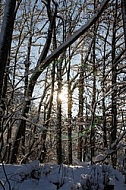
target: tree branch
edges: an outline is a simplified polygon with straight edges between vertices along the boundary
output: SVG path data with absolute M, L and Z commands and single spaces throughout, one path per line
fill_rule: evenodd
M 34 86 L 37 80 L 40 75 L 44 70 L 45 69 L 47 68 L 52 61 L 56 58 L 65 50 L 72 44 L 82 35 L 96 22 L 101 15 L 104 10 L 106 6 L 109 2 L 111 0 L 104 0 L 100 7 L 98 12 L 84 25 L 76 32 L 70 37 L 62 44 L 51 53 L 51 55 L 50 55 L 42 62 L 41 63 L 38 67 L 37 66 L 31 77 L 29 85 L 30 89 L 32 89 L 33 92 L 33 90 Z M 31 87 L 32 85 L 32 88 Z

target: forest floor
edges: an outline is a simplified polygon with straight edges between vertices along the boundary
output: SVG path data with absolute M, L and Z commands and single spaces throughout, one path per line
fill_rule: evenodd
M 104 184 L 109 185 L 114 185 L 114 190 L 126 190 L 126 185 L 124 184 L 124 180 L 122 174 L 118 171 L 113 169 L 111 166 L 107 165 L 97 165 L 75 166 L 60 165 L 52 164 L 41 164 L 37 161 L 30 162 L 32 163 L 21 165 L 6 165 L 0 164 L 0 190 L 98 190 L 104 190 Z

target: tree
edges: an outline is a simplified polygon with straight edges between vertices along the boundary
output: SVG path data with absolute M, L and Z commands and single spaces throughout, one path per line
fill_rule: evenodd
M 0 101 L 2 97 L 3 85 L 3 80 L 5 72 L 7 61 L 7 60 L 9 57 L 11 45 L 13 29 L 15 17 L 16 16 L 15 12 L 16 4 L 16 0 L 12 1 L 14 0 L 10 0 L 6 1 L 6 4 L 4 14 L 1 30 L 0 37 Z
M 48 52 L 50 45 L 52 37 L 52 35 L 54 27 L 55 19 L 57 12 L 57 4 L 54 3 L 55 7 L 55 13 L 51 12 L 50 2 L 47 2 L 46 6 L 47 8 L 47 12 L 49 20 L 50 24 L 49 22 L 48 32 L 45 45 L 41 54 L 39 58 L 37 64 L 37 68 L 40 64 L 45 58 Z M 27 88 L 27 92 L 26 94 L 27 100 L 26 100 L 22 115 L 25 117 L 26 117 L 26 115 L 29 111 L 29 107 L 31 102 L 32 92 L 33 94 L 33 89 L 35 85 L 36 81 L 38 77 L 38 73 L 37 71 L 34 77 L 31 76 L 31 78 L 29 84 Z M 20 142 L 18 139 L 20 139 L 23 134 L 24 137 L 25 130 L 25 121 L 23 120 L 21 120 L 20 124 L 17 131 L 17 135 L 15 137 L 13 148 L 12 155 L 12 159 L 13 161 L 11 162 L 15 162 L 16 160 L 16 154 L 17 154 Z M 53 18 L 52 16 L 53 14 Z M 24 127 L 22 127 L 23 125 Z
M 6 75 L 4 75 L 4 82 L 2 100 L 4 99 L 5 107 L 1 124 L 3 127 L 2 137 L 3 143 L 1 147 L 1 154 L 3 159 L 10 163 L 18 162 L 22 158 L 22 163 L 26 163 L 27 159 L 39 158 L 40 162 L 46 160 L 47 153 L 52 149 L 58 151 L 54 151 L 55 157 L 57 153 L 57 159 L 59 164 L 63 162 L 63 154 L 64 149 L 69 151 L 64 156 L 68 155 L 68 163 L 71 164 L 78 152 L 80 161 L 90 159 L 87 155 L 91 154 L 90 158 L 93 164 L 93 156 L 105 151 L 102 145 L 113 148 L 110 143 L 116 140 L 110 141 L 110 136 L 112 136 L 112 131 L 107 131 L 110 126 L 110 119 L 112 122 L 112 114 L 108 115 L 108 111 L 115 113 L 111 108 L 114 103 L 112 96 L 115 86 L 120 89 L 120 93 L 116 92 L 116 96 L 122 97 L 121 90 L 122 87 L 121 78 L 124 71 L 123 63 L 124 59 L 124 48 L 121 18 L 120 3 L 116 8 L 120 14 L 116 15 L 119 22 L 115 37 L 112 28 L 114 21 L 114 13 L 115 1 L 111 4 L 107 1 L 97 2 L 97 6 L 93 7 L 92 0 L 82 6 L 81 1 L 74 2 L 64 1 L 62 6 L 54 1 L 41 1 L 36 0 L 27 2 L 22 0 L 16 18 L 13 33 L 13 41 L 11 48 L 10 60 L 6 66 Z M 59 100 L 59 95 L 66 84 L 68 91 L 68 103 L 67 107 L 68 111 L 65 119 L 68 121 L 67 126 L 63 124 L 63 105 L 61 100 Z M 78 117 L 72 122 L 73 110 L 75 106 L 78 111 Z M 122 136 L 122 131 L 117 121 L 117 132 L 116 137 Z M 113 68 L 116 62 L 116 79 L 114 82 Z M 116 101 L 117 119 L 120 114 L 117 108 L 122 106 Z M 124 120 L 124 116 L 120 119 L 120 123 Z M 80 145 L 77 150 L 77 140 Z M 64 134 L 69 136 L 64 139 Z M 57 102 L 55 97 L 57 91 Z M 72 69 L 76 65 L 76 70 Z M 79 91 L 79 97 L 76 96 Z M 76 137 L 75 133 L 80 135 Z M 80 56 L 82 59 L 80 64 Z M 25 145 L 28 141 L 28 146 Z
M 54 12 L 50 13 L 51 10 L 50 5 L 51 4 L 46 3 L 47 8 L 47 12 L 49 17 L 50 23 L 46 40 L 45 46 L 38 60 L 35 70 L 30 78 L 28 87 L 27 88 L 27 99 L 25 103 L 24 110 L 23 108 L 22 116 L 26 117 L 27 112 L 28 113 L 32 95 L 34 88 L 35 85 L 38 78 L 44 69 L 49 65 L 51 61 L 60 55 L 66 48 L 80 37 L 84 32 L 88 30 L 91 25 L 99 18 L 105 7 L 109 1 L 108 2 L 107 0 L 102 3 L 101 7 L 94 17 L 85 25 L 81 28 L 61 45 L 51 53 L 51 55 L 46 58 L 47 53 L 50 46 L 50 44 L 52 36 L 52 32 L 54 28 L 54 24 L 57 12 L 57 4 L 54 2 L 53 2 L 55 7 Z M 13 161 L 11 162 L 15 162 L 16 160 L 16 155 L 18 151 L 19 145 L 19 141 L 16 140 L 19 139 L 20 139 L 21 135 L 25 133 L 24 132 L 25 128 L 22 128 L 22 122 L 24 122 L 25 121 L 21 121 L 17 131 L 17 135 L 16 135 L 13 147 L 12 159 Z M 51 17 L 52 15 L 53 13 L 53 17 Z

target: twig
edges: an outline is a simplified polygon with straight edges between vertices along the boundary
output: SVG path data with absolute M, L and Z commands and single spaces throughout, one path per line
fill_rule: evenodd
M 5 177 L 9 187 L 9 190 L 11 190 L 11 185 L 7 176 L 3 162 L 2 161 L 2 165 Z M 5 188 L 5 190 L 6 190 L 6 189 Z
M 4 185 L 0 179 L 0 184 L 4 190 L 6 190 L 4 186 Z

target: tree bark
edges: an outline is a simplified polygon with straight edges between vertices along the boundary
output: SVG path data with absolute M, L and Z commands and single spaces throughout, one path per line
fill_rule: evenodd
M 95 121 L 95 117 L 96 113 L 95 115 L 96 107 L 96 35 L 98 27 L 98 22 L 95 24 L 94 25 L 93 29 L 94 33 L 93 42 L 92 53 L 93 71 L 93 82 L 92 97 L 92 106 L 91 104 L 92 110 L 92 114 L 91 127 L 90 141 L 91 147 L 91 164 L 93 164 L 93 157 L 95 154 L 95 129 L 96 128 L 92 127 L 94 125 Z M 94 13 L 96 8 L 98 4 L 98 2 L 96 0 L 94 0 Z
M 115 10 L 114 15 L 113 32 L 112 43 L 112 112 L 111 110 L 112 114 L 112 119 L 111 123 L 112 121 L 111 128 L 111 146 L 115 142 L 116 138 L 117 130 L 117 86 L 116 82 L 117 78 L 117 64 L 115 64 L 114 60 L 115 60 L 116 44 L 116 30 L 117 18 L 117 14 L 118 0 L 116 0 Z M 115 152 L 111 155 L 111 159 L 113 167 L 116 168 L 117 158 L 117 151 L 114 151 Z M 116 150 L 116 145 L 112 147 L 115 150 Z
M 121 1 L 122 11 L 123 25 L 124 31 L 125 45 L 125 49 L 126 47 L 126 0 L 123 0 Z
M 67 76 L 68 90 L 68 164 L 72 164 L 72 128 L 71 124 L 72 114 L 72 93 L 71 88 L 70 75 L 70 71 L 71 61 L 69 60 L 68 67 Z M 70 60 L 70 46 L 69 48 L 69 58 Z
M 79 94 L 79 111 L 78 115 L 79 121 L 79 128 L 78 143 L 78 158 L 81 163 L 83 160 L 83 139 L 82 134 L 84 129 L 83 128 L 83 123 L 82 125 L 83 121 L 83 113 L 84 99 L 83 95 L 84 91 L 84 71 L 83 60 L 84 62 L 83 57 L 83 53 L 81 56 L 81 65 L 80 69 L 79 84 L 79 90 L 78 88 Z
M 109 32 L 109 26 L 108 24 L 108 29 L 105 37 L 104 52 L 103 61 L 104 59 L 103 64 L 103 70 L 102 72 L 103 80 L 101 85 L 103 86 L 102 89 L 103 97 L 102 101 L 102 105 L 103 109 L 102 108 L 103 120 L 103 143 L 104 147 L 105 147 L 109 146 L 107 144 L 107 127 L 106 129 L 107 125 L 106 127 L 107 122 L 106 113 L 106 105 L 105 101 L 106 101 L 105 95 L 106 91 L 106 53 L 107 43 L 107 39 Z
M 5 9 L 3 19 L 1 31 L 0 36 L 0 100 L 2 96 L 3 80 L 6 67 L 6 65 L 8 57 L 10 50 L 12 38 L 13 29 L 15 17 L 15 10 L 16 4 L 16 0 L 10 0 L 6 1 Z
M 58 83 L 57 81 L 58 85 L 57 83 L 58 88 L 57 93 L 57 124 L 56 131 L 57 129 L 56 133 L 57 137 L 56 138 L 57 143 L 56 147 L 57 155 L 57 162 L 58 164 L 62 164 L 63 159 L 62 158 L 62 123 L 61 125 L 62 119 L 62 104 L 61 100 L 59 96 L 62 90 L 62 63 L 61 63 L 57 65 L 57 79 Z

